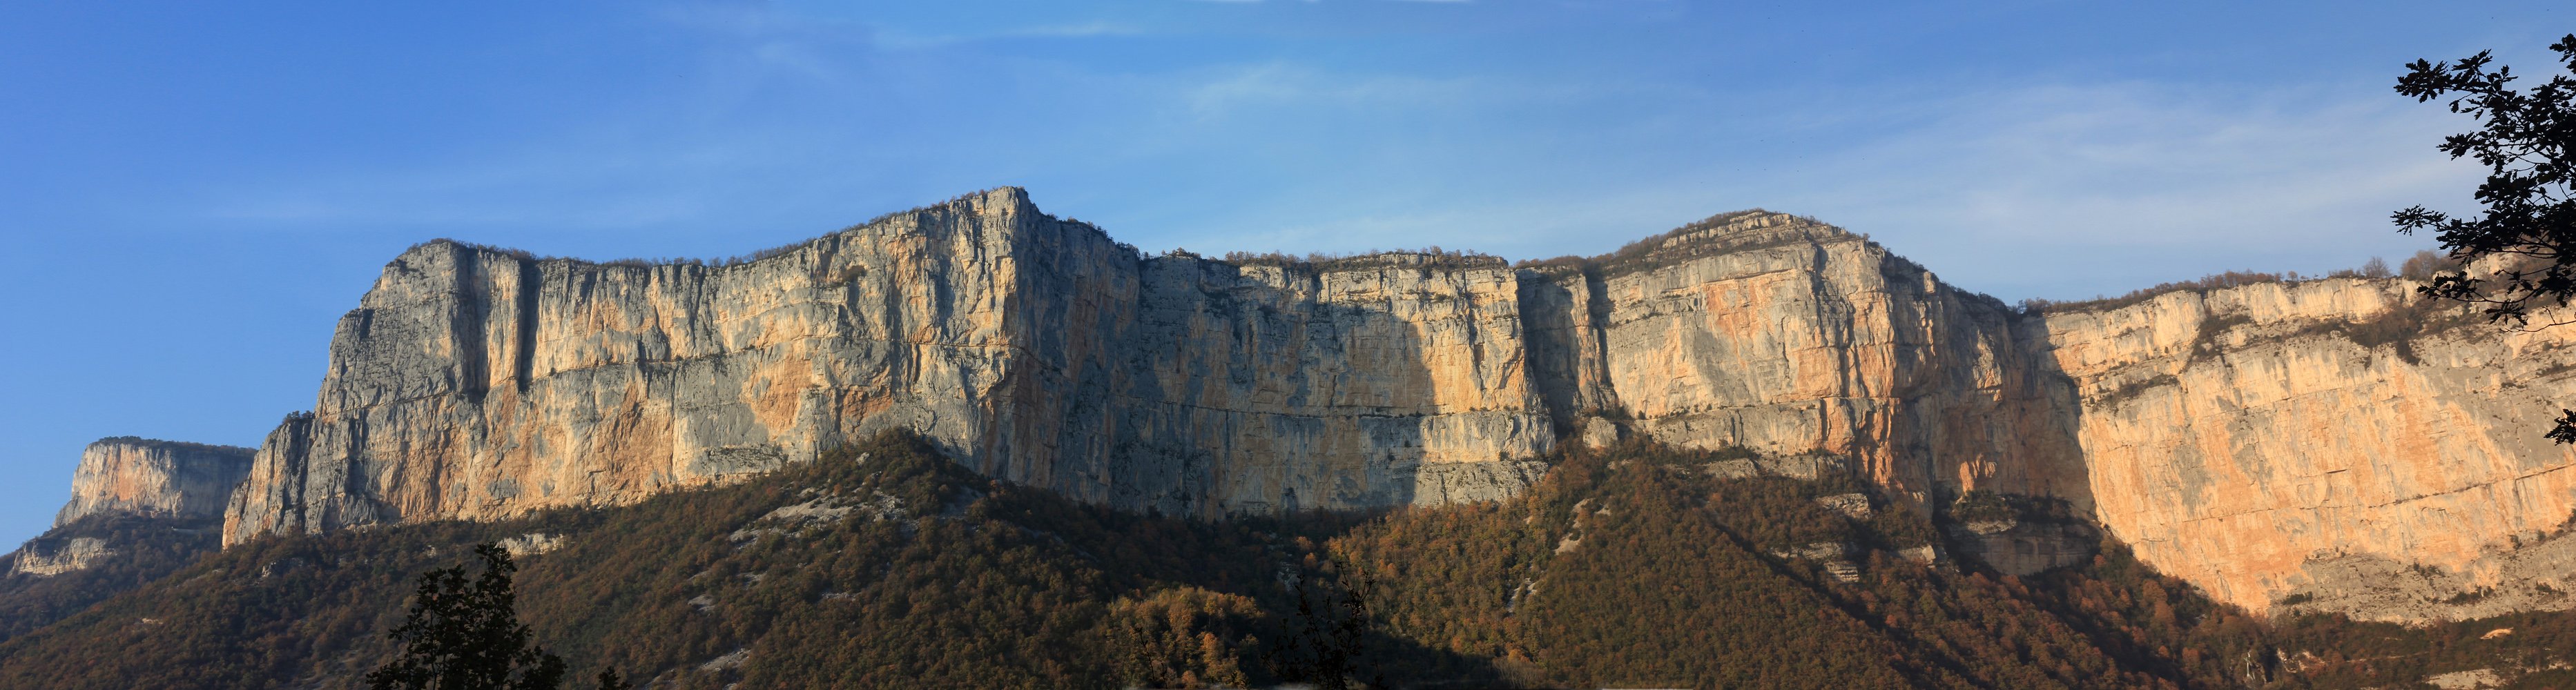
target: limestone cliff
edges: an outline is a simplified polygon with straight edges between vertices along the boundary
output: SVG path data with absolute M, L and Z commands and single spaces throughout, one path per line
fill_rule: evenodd
M 2018 345 L 2013 328 L 2018 316 L 1998 301 L 1943 285 L 1928 272 L 1861 237 L 1803 218 L 1759 211 L 1721 216 L 1635 245 L 1579 271 L 1535 270 L 1525 279 L 1550 284 L 1532 291 L 1569 295 L 1563 300 L 1532 300 L 1532 307 L 1588 302 L 1569 319 L 1581 327 L 1532 331 L 1542 357 L 1559 362 L 1541 372 L 1567 371 L 1562 382 L 1542 380 L 1542 390 L 1561 390 L 1574 408 L 1614 410 L 1638 432 L 1669 443 L 1698 447 L 1739 446 L 1781 455 L 1816 454 L 1852 459 L 1875 481 L 1918 501 L 1978 488 L 2029 494 L 2082 495 L 2085 480 L 2068 408 L 2073 392 Z
M 87 568 L 101 559 L 116 554 L 103 539 L 88 537 L 75 537 L 57 545 L 34 541 L 13 553 L 12 571 L 19 573 L 47 577 Z
M 214 536 L 232 492 L 243 482 L 252 461 L 253 449 L 116 436 L 85 446 L 74 473 L 72 495 L 51 528 L 0 559 L 0 639 L 30 630 L 181 567 L 198 555 L 218 549 Z
M 2080 390 L 2079 425 L 2095 518 L 2155 566 L 2195 582 L 2217 598 L 2261 610 L 2283 600 L 2388 619 L 2448 618 L 2532 607 L 2561 608 L 2575 555 L 2555 540 L 2576 507 L 2576 455 L 2541 438 L 2556 409 L 2576 397 L 2576 353 L 2566 349 L 2576 332 L 2561 328 L 2522 333 L 2477 321 L 2457 307 L 2420 301 L 2406 280 L 2335 279 L 2176 292 L 2117 308 L 2053 314 L 2025 334 Z
M 624 503 L 668 487 L 715 481 L 804 459 L 849 437 L 896 426 L 919 430 L 987 474 L 1123 508 L 1201 515 L 1294 508 L 1349 508 L 1509 495 L 1539 471 L 1528 459 L 1553 443 L 1544 408 L 1525 375 L 1515 275 L 1499 263 L 1451 266 L 1397 254 L 1318 267 L 1239 266 L 1184 256 L 1147 258 L 1089 226 L 1040 214 L 1018 189 L 1001 189 L 886 218 L 734 265 L 601 265 L 435 241 L 402 254 L 339 326 L 317 407 L 272 431 L 227 518 L 226 539 L 428 517 L 490 518 L 553 505 Z
M 74 474 L 71 499 L 58 513 L 54 526 L 61 527 L 88 515 L 113 513 L 182 518 L 214 518 L 223 515 L 232 491 L 246 478 L 254 450 L 246 448 L 119 437 L 92 442 L 84 450 Z
M 1912 510 L 1943 512 L 1970 496 L 2008 496 L 2056 516 L 1955 520 L 1953 546 L 2013 573 L 2084 561 L 2097 524 L 2155 565 L 2247 607 L 2326 606 L 2401 619 L 2564 604 L 2560 528 L 2576 507 L 2571 455 L 2536 436 L 2554 402 L 2576 397 L 2568 330 L 2512 335 L 2413 301 L 2403 281 L 2347 279 L 2261 284 L 2035 313 L 1953 288 L 1867 239 L 1801 217 L 1758 211 L 1721 215 L 1593 259 L 1508 266 L 1487 257 L 1394 253 L 1316 263 L 1145 256 L 1089 226 L 1040 213 L 1019 189 L 998 189 L 907 212 L 735 263 L 588 263 L 439 241 L 404 252 L 339 324 L 317 406 L 273 430 L 227 512 L 224 540 L 412 519 L 500 517 L 554 505 L 614 504 L 801 461 L 854 436 L 897 427 L 919 430 L 980 471 L 1108 506 L 1204 516 L 1504 497 L 1532 480 L 1560 435 L 1596 443 L 1631 435 L 1694 447 L 1749 447 L 1778 465 L 1859 471 Z

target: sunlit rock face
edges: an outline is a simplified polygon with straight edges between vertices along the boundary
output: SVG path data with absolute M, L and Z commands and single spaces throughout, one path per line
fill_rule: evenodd
M 1865 238 L 1794 216 L 1756 211 L 1719 216 L 1623 251 L 1580 273 L 1560 270 L 1532 275 L 1591 305 L 1567 319 L 1583 324 L 1571 341 L 1535 347 L 1539 353 L 1575 352 L 1574 362 L 1540 370 L 1571 370 L 1569 383 L 1544 383 L 1580 407 L 1617 409 L 1642 434 L 1672 444 L 1707 448 L 1738 446 L 1779 455 L 1812 454 L 1847 458 L 1873 480 L 1921 503 L 1969 489 L 2083 497 L 2086 485 L 2073 425 L 2071 388 L 2024 351 L 2014 332 L 2020 315 L 1991 298 L 1959 291 Z
M 2095 525 L 2220 599 L 2261 609 L 2284 603 L 2404 619 L 2559 606 L 2576 549 L 2556 536 L 2576 505 L 2569 453 L 2539 437 L 2561 402 L 2576 397 L 2568 328 L 2513 334 L 2415 303 L 2406 281 L 2340 279 L 2175 292 L 2133 303 L 2026 312 L 1952 287 L 1867 239 L 1796 216 L 1757 211 L 1721 215 L 1596 259 L 1508 267 L 1484 258 L 1396 253 L 1311 264 L 1143 255 L 1090 226 L 1041 214 L 1019 189 L 999 189 L 900 214 L 736 263 L 594 264 L 435 241 L 402 254 L 340 324 L 315 410 L 287 418 L 268 438 L 227 514 L 225 540 L 412 519 L 502 517 L 549 506 L 614 504 L 806 461 L 847 439 L 889 428 L 914 428 L 989 475 L 1124 509 L 1203 517 L 1492 499 L 1514 494 L 1545 469 L 1534 460 L 1561 441 L 1603 445 L 1636 436 L 1696 448 L 1752 448 L 1777 467 L 1844 468 L 1884 486 L 1898 509 L 1937 512 L 1972 491 L 2032 498 L 2072 515 L 1953 540 L 1960 551 L 2015 573 L 2086 562 Z
M 74 475 L 71 498 L 58 513 L 54 526 L 61 527 L 88 515 L 110 513 L 182 518 L 211 518 L 223 515 L 232 492 L 245 478 L 251 464 L 253 449 L 119 437 L 97 441 L 85 447 Z
M 1089 226 L 1040 214 L 1018 189 L 1000 189 L 901 214 L 733 265 L 600 265 L 434 241 L 402 254 L 339 326 L 317 408 L 272 432 L 226 522 L 227 544 L 261 534 L 434 517 L 493 518 L 554 505 L 626 503 L 670 487 L 710 483 L 807 459 L 849 438 L 896 426 L 918 430 L 986 473 L 1118 507 L 1205 516 L 1299 508 L 1352 508 L 1510 496 L 1542 469 L 1528 461 L 1555 441 L 1543 406 L 1527 381 L 1514 272 L 1498 263 L 1466 265 L 1399 253 L 1313 268 L 1240 266 L 1185 256 L 1147 258 Z
M 2562 608 L 2573 558 L 2555 540 L 2576 505 L 2576 455 L 2542 438 L 2557 410 L 2576 396 L 2576 360 L 2565 328 L 2518 332 L 2477 321 L 2454 306 L 2420 302 L 2407 280 L 2333 279 L 2167 294 L 2130 306 L 2050 315 L 2044 351 L 2081 391 L 2080 429 L 2096 518 L 2156 567 L 2193 581 L 2217 598 L 2260 610 L 2285 599 L 2374 618 L 2418 620 L 2536 607 Z M 2496 588 L 2489 595 L 2457 596 L 2478 588 Z

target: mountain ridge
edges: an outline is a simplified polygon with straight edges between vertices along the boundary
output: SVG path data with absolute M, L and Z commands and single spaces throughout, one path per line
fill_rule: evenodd
M 1486 500 L 1512 495 L 1541 475 L 1549 448 L 1638 437 L 1689 448 L 1744 448 L 1864 477 L 1910 511 L 1944 516 L 1979 493 L 2057 500 L 2224 601 L 2260 610 L 2285 600 L 2404 620 L 2474 614 L 2388 598 L 2440 600 L 2495 585 L 2575 508 L 2566 452 L 2507 439 L 2524 404 L 2572 395 L 2562 337 L 2442 327 L 2388 335 L 2383 316 L 2438 313 L 2393 280 L 2327 279 L 2145 296 L 2113 308 L 2027 311 L 1954 287 L 1862 236 L 1806 218 L 1756 209 L 1719 214 L 1596 257 L 1510 263 L 1469 252 L 1392 252 L 1322 261 L 1149 256 L 1092 225 L 1044 214 L 1021 189 L 998 187 L 725 262 L 585 262 L 437 240 L 404 251 L 341 323 L 316 408 L 271 432 L 225 512 L 224 540 L 426 519 L 494 519 L 558 505 L 618 505 L 670 489 L 741 480 L 885 428 L 915 430 L 976 471 L 1128 510 L 1200 517 Z M 2090 553 L 2086 536 L 2046 521 L 1990 522 L 1961 548 L 2008 571 L 2035 572 Z M 2391 595 L 2380 575 L 2347 576 L 2371 557 L 2439 569 L 2454 579 L 2430 591 Z M 2475 484 L 2443 514 L 2369 507 L 2387 497 L 2439 494 Z M 2307 516 L 2289 533 L 2205 525 L 2260 511 Z M 2513 608 L 2564 607 L 2545 574 Z M 2503 387 L 2486 361 L 2530 361 L 2534 376 Z M 2304 489 L 2330 473 L 2371 479 L 2344 488 Z M 2399 418 L 2445 420 L 2373 432 Z

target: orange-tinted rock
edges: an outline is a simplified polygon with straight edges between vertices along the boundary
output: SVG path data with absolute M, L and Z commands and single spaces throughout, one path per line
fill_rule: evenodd
M 225 539 L 413 519 L 502 517 L 554 505 L 615 504 L 807 460 L 850 438 L 897 426 L 921 432 L 982 472 L 1110 506 L 1199 516 L 1473 500 L 1511 495 L 1544 468 L 1532 461 L 1568 433 L 1597 446 L 1636 436 L 1705 449 L 1739 445 L 1765 454 L 1718 473 L 1857 472 L 1886 488 L 1897 509 L 1923 510 L 1975 490 L 2061 499 L 2156 565 L 2227 601 L 2263 609 L 2286 597 L 2373 617 L 2417 618 L 2564 605 L 2576 542 L 2554 536 L 2576 508 L 2576 456 L 2538 436 L 2576 386 L 2567 328 L 2517 335 L 2419 308 L 2404 281 L 2336 279 L 2175 292 L 2132 304 L 2030 314 L 1955 288 L 1864 238 L 1799 217 L 1756 211 L 1722 215 L 1596 260 L 1520 268 L 1451 256 L 1388 254 L 1316 265 L 1239 265 L 1184 255 L 1146 257 L 1089 226 L 1040 214 L 1018 189 L 1002 189 L 896 215 L 738 264 L 601 265 L 437 242 L 403 253 L 340 324 L 317 409 L 274 430 L 228 514 Z M 2015 572 L 2084 561 L 2086 527 L 2043 521 L 1966 538 L 1957 546 Z M 2387 572 L 2437 573 L 2401 588 Z M 2464 604 L 2451 594 L 2481 587 L 2495 593 Z
M 1555 440 L 1525 371 L 1515 273 L 1497 262 L 1453 265 L 1420 255 L 1383 255 L 1315 269 L 1241 266 L 1183 256 L 1147 258 L 1090 227 L 1040 214 L 1018 189 L 1001 189 L 882 219 L 738 265 L 602 265 L 437 242 L 405 252 L 340 324 L 317 408 L 273 432 L 227 522 L 227 544 L 263 534 L 425 518 L 496 518 L 549 506 L 628 503 L 661 489 L 715 482 L 811 458 L 846 439 L 896 427 L 920 431 L 985 473 L 1113 506 L 1194 515 L 1395 505 L 1509 496 L 1541 469 L 1528 460 Z
M 72 497 L 56 516 L 57 528 L 89 515 L 111 513 L 180 518 L 209 518 L 222 516 L 231 493 L 243 481 L 251 463 L 253 449 L 119 437 L 92 442 L 83 451 L 73 479 Z

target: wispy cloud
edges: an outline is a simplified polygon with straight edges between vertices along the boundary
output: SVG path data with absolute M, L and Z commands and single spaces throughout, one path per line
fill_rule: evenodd
M 875 34 L 876 42 L 884 48 L 897 50 L 914 50 L 949 47 L 984 42 L 1033 39 L 1082 39 L 1148 36 L 1151 32 L 1146 26 L 1130 23 L 1106 21 L 1090 21 L 1077 23 L 1023 26 L 968 33 L 917 34 L 890 27 L 879 27 Z
M 2465 203 L 2476 170 L 2444 158 L 2430 147 L 2458 124 L 2450 115 L 2399 99 L 2130 83 L 2079 87 L 2047 86 L 1973 94 L 1927 105 L 1935 115 L 1921 124 L 1835 151 L 1760 189 L 1880 235 L 1955 276 L 2027 291 L 2067 287 L 2106 275 L 2178 278 L 2221 269 L 2320 270 L 2354 264 L 2373 253 L 2398 253 L 2426 242 L 2391 233 L 2386 213 L 2414 203 Z M 2021 258 L 2032 252 L 2051 257 L 2040 263 Z
M 1723 94 L 1668 87 L 1339 75 L 1289 65 L 1261 65 L 1214 77 L 1185 92 L 1199 116 L 1337 106 L 1421 110 L 1431 115 L 1492 110 L 1517 102 L 1598 101 L 1593 107 L 1644 100 L 1702 115 L 1594 119 L 1587 130 L 1545 133 L 1569 143 L 1480 160 L 1449 152 L 1420 169 L 1421 155 L 1391 154 L 1398 167 L 1359 168 L 1343 173 L 1368 179 L 1324 188 L 1339 213 L 1289 207 L 1270 220 L 1240 219 L 1185 244 L 1223 249 L 1360 249 L 1434 243 L 1529 256 L 1608 251 L 1621 242 L 1717 212 L 1755 206 L 1811 214 L 1874 236 L 1965 286 L 2018 298 L 2083 296 L 2231 269 L 2320 271 L 2354 265 L 2372 255 L 2398 256 L 2429 243 L 2390 232 L 2386 213 L 2414 203 L 2465 205 L 2478 172 L 2430 149 L 2443 134 L 2462 126 L 2453 115 L 2367 90 L 2253 90 L 2166 83 L 2046 84 L 1943 94 Z

